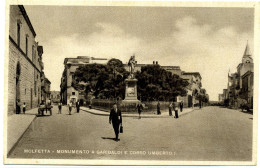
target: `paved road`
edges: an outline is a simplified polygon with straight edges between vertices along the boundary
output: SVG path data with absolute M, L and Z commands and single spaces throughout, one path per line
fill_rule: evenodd
M 129 117 L 123 117 L 124 133 L 119 135 L 121 140 L 117 142 L 113 140 L 114 136 L 113 130 L 111 125 L 109 125 L 107 116 L 99 116 L 90 114 L 86 112 L 74 113 L 71 115 L 67 115 L 67 108 L 64 108 L 62 114 L 57 114 L 57 107 L 54 107 L 54 111 L 52 116 L 39 117 L 37 118 L 10 155 L 11 158 L 50 158 L 55 159 L 59 158 L 80 159 L 138 159 L 179 160 L 190 160 L 199 161 L 203 160 L 220 161 L 247 161 L 251 160 L 252 146 L 252 135 L 253 115 L 248 114 L 234 110 L 216 107 L 206 107 L 200 110 L 195 111 L 178 119 L 170 118 L 144 118 L 140 119 Z

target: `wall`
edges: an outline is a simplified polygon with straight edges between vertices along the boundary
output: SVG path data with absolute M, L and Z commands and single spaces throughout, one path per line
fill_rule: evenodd
M 33 35 L 18 6 L 10 6 L 9 41 L 9 66 L 8 71 L 9 69 L 8 76 L 8 114 L 10 115 L 15 113 L 16 105 L 16 73 L 18 61 L 20 63 L 21 71 L 19 81 L 20 79 L 20 101 L 21 103 L 25 102 L 27 105 L 27 109 L 33 108 L 37 107 L 41 96 L 39 90 L 41 88 L 40 73 L 40 65 L 38 61 L 37 44 Z M 17 27 L 18 19 L 21 23 L 20 34 L 20 48 L 17 44 Z M 35 49 L 34 53 L 36 56 L 35 60 L 35 64 L 33 64 L 32 59 L 33 53 L 32 48 L 33 44 Z M 27 55 L 25 55 L 26 51 L 26 34 L 28 37 L 28 50 Z M 36 87 L 33 85 L 36 80 Z

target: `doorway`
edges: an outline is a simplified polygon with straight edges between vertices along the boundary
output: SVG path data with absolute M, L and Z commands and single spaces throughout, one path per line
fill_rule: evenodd
M 19 62 L 18 61 L 16 68 L 16 76 L 15 78 L 16 82 L 16 86 L 15 84 L 16 88 L 16 93 L 15 91 L 16 95 L 15 95 L 16 97 L 16 105 L 15 110 L 17 115 L 18 114 L 20 113 L 20 107 L 21 103 L 20 96 L 20 81 L 21 67 Z

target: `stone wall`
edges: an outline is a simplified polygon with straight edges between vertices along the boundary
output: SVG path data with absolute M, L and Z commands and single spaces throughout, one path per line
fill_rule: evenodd
M 17 48 L 12 42 L 9 42 L 9 66 L 8 71 L 9 69 L 8 76 L 8 114 L 13 114 L 15 113 L 16 105 L 16 73 L 18 61 L 21 69 L 20 74 L 20 99 L 21 103 L 25 102 L 27 105 L 27 109 L 36 108 L 40 100 L 41 94 L 39 91 L 41 86 L 40 76 L 40 72 L 35 69 L 34 67 L 26 58 Z M 34 86 L 34 82 L 36 79 L 36 87 Z M 38 75 L 38 80 L 37 78 Z

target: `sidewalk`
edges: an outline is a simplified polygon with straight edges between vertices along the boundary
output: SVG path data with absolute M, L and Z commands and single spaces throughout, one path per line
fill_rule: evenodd
M 25 114 L 14 114 L 7 117 L 7 154 L 7 156 L 19 141 L 25 132 L 34 120 L 35 119 L 37 114 L 38 114 L 38 108 L 34 108 L 25 112 Z
M 169 113 L 166 109 L 165 111 L 161 111 L 161 115 L 153 114 L 145 114 L 145 112 L 141 113 L 141 117 L 144 118 L 166 118 L 173 117 L 175 115 L 174 111 L 172 112 L 173 116 L 169 116 Z M 94 109 L 90 109 L 86 107 L 80 107 L 80 109 L 91 114 L 97 115 L 108 116 L 109 116 L 110 113 L 105 111 Z M 178 111 L 179 117 L 182 116 L 183 116 L 195 110 L 195 107 L 194 109 L 190 108 L 185 108 L 184 107 L 183 112 Z M 139 117 L 139 115 L 136 111 L 136 114 L 130 113 L 132 114 L 122 113 L 123 118 L 124 117 Z

